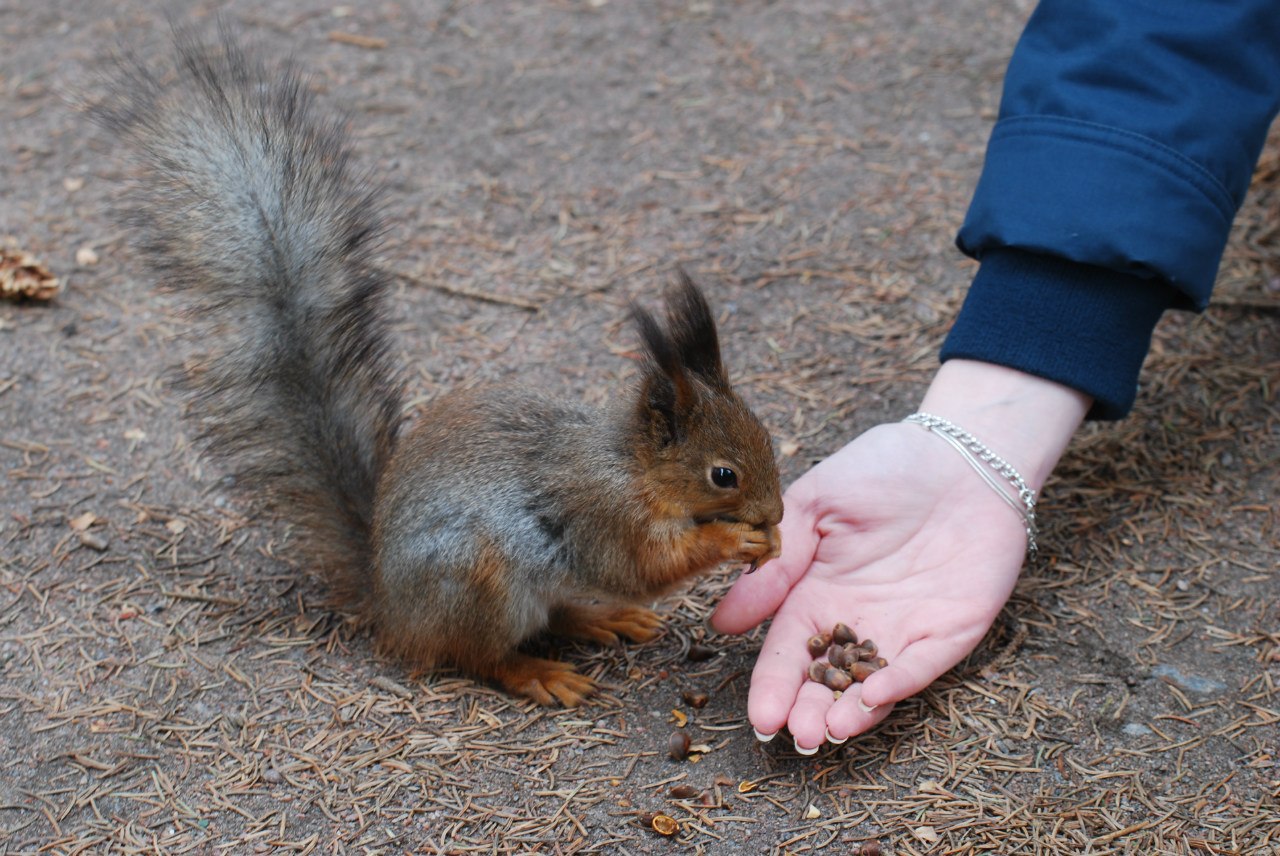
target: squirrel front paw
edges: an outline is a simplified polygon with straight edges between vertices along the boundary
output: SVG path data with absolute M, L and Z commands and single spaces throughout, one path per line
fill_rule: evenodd
M 737 541 L 725 555 L 726 560 L 731 560 L 751 565 L 753 569 L 767 561 L 780 555 L 781 545 L 780 535 L 776 526 L 770 526 L 766 530 L 740 522 L 726 523 L 731 529 Z

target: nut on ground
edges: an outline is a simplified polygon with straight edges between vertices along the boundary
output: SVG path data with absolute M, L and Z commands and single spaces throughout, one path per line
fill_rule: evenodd
M 671 734 L 668 743 L 669 756 L 675 761 L 684 761 L 688 756 L 691 740 L 686 732 L 680 731 L 676 731 Z

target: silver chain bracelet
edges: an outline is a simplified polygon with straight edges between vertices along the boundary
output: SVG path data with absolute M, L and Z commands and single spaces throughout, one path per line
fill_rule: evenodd
M 917 424 L 936 434 L 958 450 L 969 464 L 1006 503 L 1022 517 L 1027 536 L 1028 552 L 1033 559 L 1038 552 L 1035 512 L 1036 496 L 1013 466 L 997 455 L 973 435 L 946 419 L 923 412 L 917 412 L 907 417 L 902 421 Z M 993 477 L 992 471 L 1001 476 L 1014 488 L 1016 499 Z

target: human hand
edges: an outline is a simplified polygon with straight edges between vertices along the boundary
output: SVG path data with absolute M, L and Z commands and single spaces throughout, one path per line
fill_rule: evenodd
M 800 749 L 815 749 L 828 737 L 837 743 L 869 728 L 885 717 L 894 703 L 920 691 L 975 648 L 1010 595 L 1022 564 L 1027 542 L 1020 520 L 946 443 L 914 424 L 893 424 L 872 429 L 797 480 L 785 494 L 781 557 L 738 581 L 713 614 L 712 625 L 722 632 L 743 632 L 776 611 L 751 680 L 747 715 L 759 735 L 773 734 L 786 724 Z M 839 622 L 849 624 L 861 639 L 872 638 L 889 665 L 835 699 L 831 689 L 804 678 L 810 658 L 805 640 Z
M 872 727 L 887 715 L 893 704 L 922 690 L 975 648 L 1012 592 L 1023 562 L 1027 538 L 1020 518 L 971 468 L 955 449 L 917 424 L 880 425 L 862 435 L 797 480 L 785 493 L 781 557 L 737 581 L 711 618 L 718 632 L 741 633 L 774 615 L 751 680 L 747 716 L 763 740 L 787 725 L 800 751 L 814 752 L 826 738 L 839 743 Z M 1088 399 L 1060 386 L 996 366 L 957 360 L 943 365 L 921 408 L 957 421 L 1009 460 L 1036 489 L 1052 469 L 1087 408 Z M 861 639 L 872 638 L 889 665 L 835 698 L 831 689 L 806 679 L 808 636 L 829 630 L 837 621 L 850 625 Z

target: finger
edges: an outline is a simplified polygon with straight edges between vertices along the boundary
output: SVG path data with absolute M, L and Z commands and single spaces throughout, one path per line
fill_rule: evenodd
M 826 729 L 827 713 L 835 701 L 833 691 L 824 685 L 810 680 L 804 680 L 797 693 L 795 702 L 787 721 L 787 726 L 794 739 L 796 751 L 802 754 L 813 754 L 826 741 Z
M 865 707 L 876 708 L 900 701 L 921 691 L 965 656 L 972 647 L 965 640 L 931 637 L 910 644 L 886 666 L 868 677 L 861 685 L 860 697 Z
M 796 616 L 780 615 L 773 623 L 765 639 L 753 671 L 748 698 L 748 718 L 762 740 L 776 733 L 787 723 L 811 659 L 804 641 L 813 633 L 812 624 Z
M 736 634 L 746 632 L 774 613 L 796 583 L 810 567 L 819 541 L 812 516 L 799 503 L 787 508 L 779 527 L 782 551 L 779 557 L 763 565 L 754 573 L 740 576 L 719 604 L 710 619 L 712 628 L 721 633 Z
M 861 704 L 861 686 L 855 685 L 845 692 L 827 711 L 826 720 L 827 738 L 834 743 L 843 743 L 850 737 L 865 732 L 883 720 L 894 707 L 889 703 L 868 709 Z

